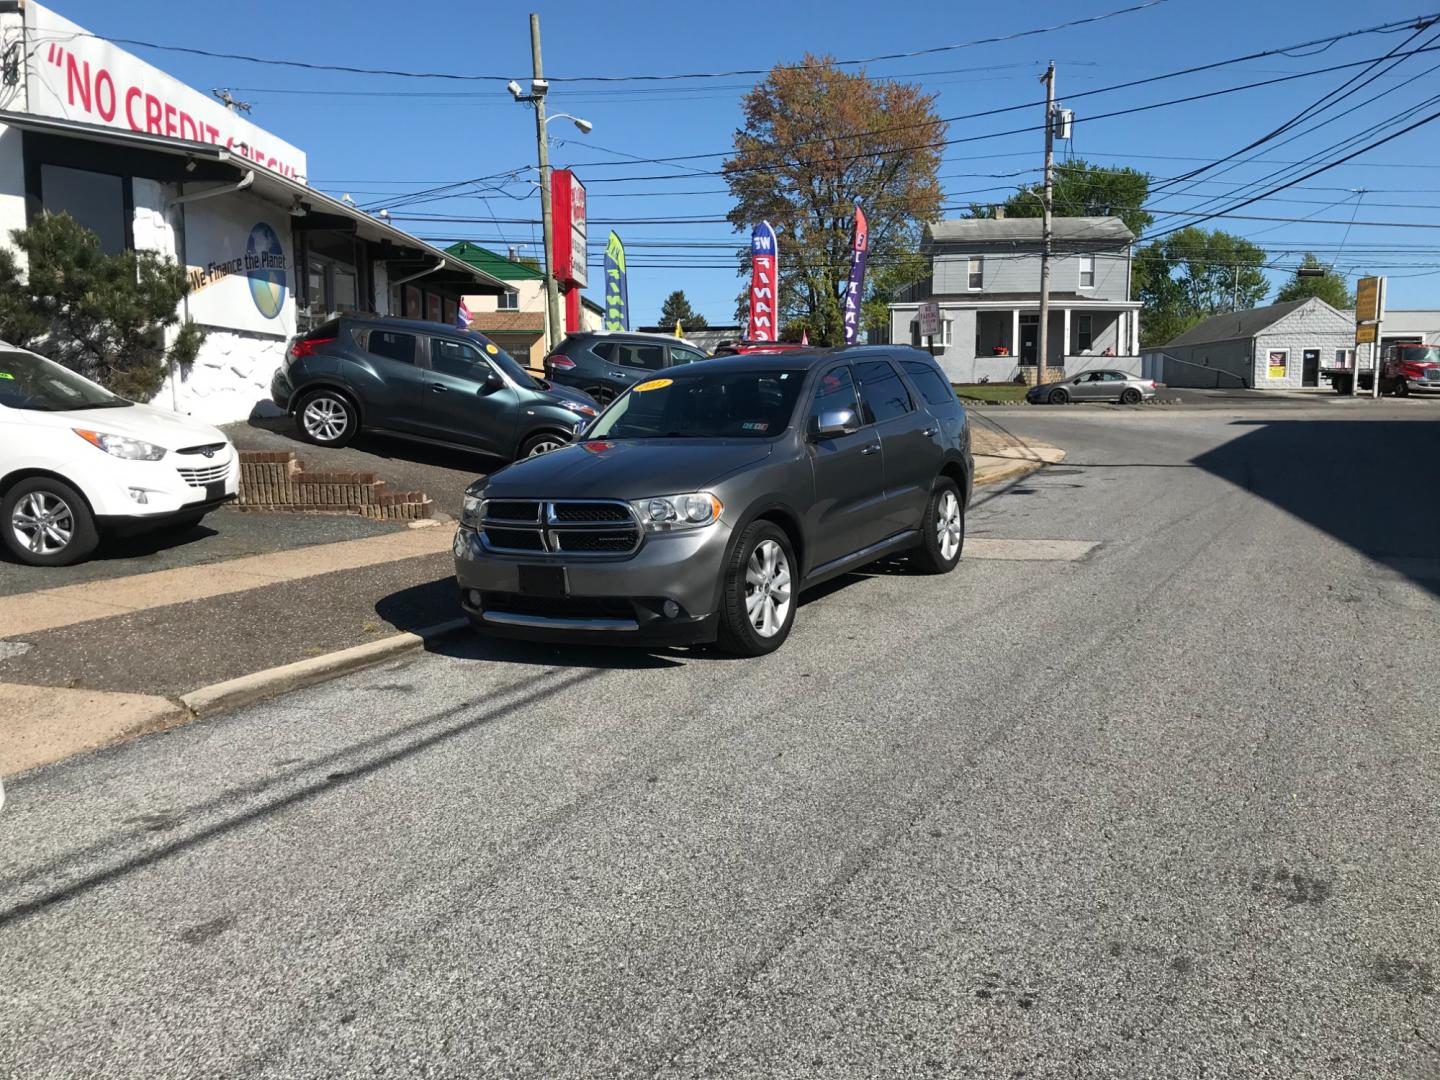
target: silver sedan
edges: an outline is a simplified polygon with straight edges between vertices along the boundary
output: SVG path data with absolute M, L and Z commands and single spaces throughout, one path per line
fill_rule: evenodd
M 1032 387 L 1026 394 L 1026 400 L 1032 404 L 1066 404 L 1072 401 L 1111 401 L 1126 404 L 1136 404 L 1156 397 L 1157 383 L 1153 380 L 1132 376 L 1120 371 L 1103 369 L 1087 371 L 1059 382 Z

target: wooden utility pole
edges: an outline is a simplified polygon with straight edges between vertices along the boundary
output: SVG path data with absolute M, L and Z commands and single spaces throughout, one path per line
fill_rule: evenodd
M 554 349 L 564 336 L 560 315 L 559 287 L 555 274 L 555 246 L 553 232 L 551 173 L 548 155 L 548 142 L 545 111 L 545 95 L 548 88 L 544 80 L 543 73 L 539 16 L 532 12 L 530 19 L 533 71 L 532 94 L 535 109 L 542 212 L 542 232 L 544 245 L 547 328 L 546 352 Z
M 1052 60 L 1043 79 L 1047 89 L 1044 132 L 1044 176 L 1042 206 L 1042 244 L 1038 325 L 1037 330 L 1037 385 L 1045 384 L 1047 376 L 1050 264 L 1052 240 L 1053 192 L 1055 85 L 1055 66 Z

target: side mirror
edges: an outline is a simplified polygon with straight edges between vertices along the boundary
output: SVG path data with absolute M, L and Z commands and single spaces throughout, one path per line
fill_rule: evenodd
M 847 409 L 821 412 L 817 422 L 816 436 L 820 438 L 830 438 L 844 435 L 853 432 L 857 428 L 855 411 Z
M 498 373 L 493 369 L 487 368 L 486 374 L 480 385 L 479 392 L 483 394 L 490 394 L 500 389 L 503 385 L 503 381 Z

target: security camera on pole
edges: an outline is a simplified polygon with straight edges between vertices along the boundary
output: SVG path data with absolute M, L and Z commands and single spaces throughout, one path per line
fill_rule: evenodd
M 551 173 L 548 154 L 547 124 L 550 120 L 563 118 L 571 120 L 582 134 L 588 134 L 594 129 L 591 122 L 563 113 L 546 118 L 545 101 L 550 86 L 543 76 L 539 16 L 533 12 L 530 16 L 533 74 L 530 94 L 526 95 L 518 82 L 511 80 L 506 87 L 518 103 L 531 104 L 535 107 L 544 253 L 545 258 L 544 275 L 547 300 L 547 352 L 558 344 L 562 337 L 560 313 L 559 284 L 555 274 L 555 252 L 552 223 Z

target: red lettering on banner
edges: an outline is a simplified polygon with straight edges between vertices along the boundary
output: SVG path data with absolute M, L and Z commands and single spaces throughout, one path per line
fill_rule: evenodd
M 177 132 L 176 117 L 177 111 L 174 105 L 166 103 L 163 110 L 164 122 L 164 134 L 169 137 L 174 137 Z
M 206 124 L 204 128 L 204 140 L 213 144 L 218 143 L 219 135 L 219 130 L 212 125 Z
M 146 93 L 145 98 L 146 131 L 153 134 L 161 134 L 162 130 L 161 122 L 162 108 L 160 101 L 154 94 Z
M 94 97 L 97 110 L 102 119 L 108 123 L 114 120 L 116 114 L 117 96 L 113 78 L 107 70 L 101 68 L 96 75 L 94 86 Z
M 132 86 L 125 93 L 125 107 L 126 119 L 129 127 L 136 132 L 144 130 L 135 115 L 134 108 L 135 100 L 141 97 L 140 89 Z
M 180 138 L 192 141 L 199 141 L 199 129 L 197 123 L 188 113 L 181 111 L 179 115 L 178 131 Z
M 78 65 L 74 55 L 69 53 L 66 57 L 67 96 L 69 104 L 73 106 L 77 103 L 77 88 L 79 93 L 79 102 L 86 112 L 92 111 L 91 79 L 90 66 L 88 61 L 83 62 L 83 68 Z

